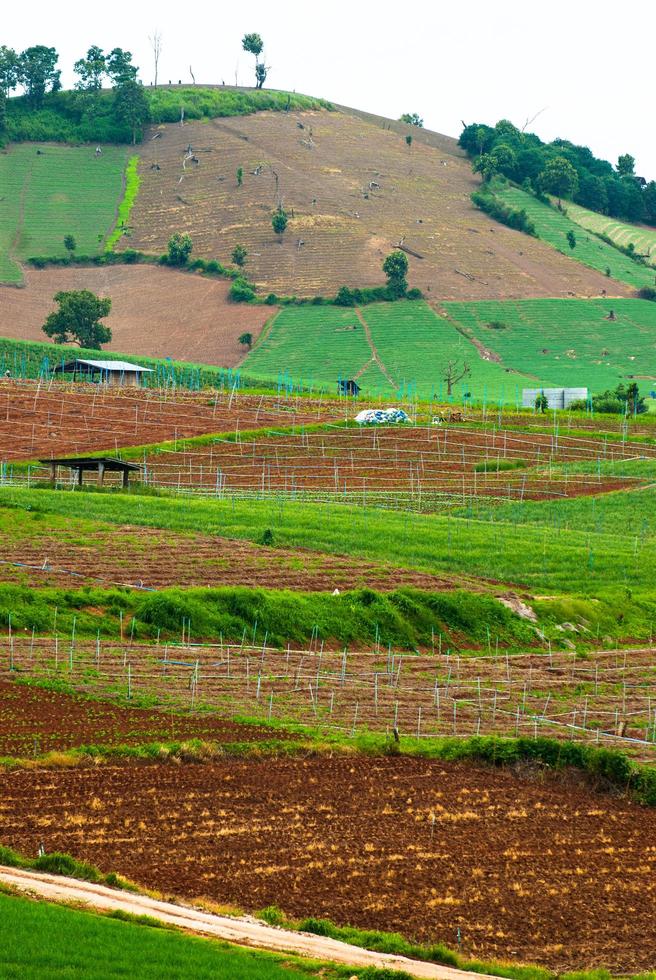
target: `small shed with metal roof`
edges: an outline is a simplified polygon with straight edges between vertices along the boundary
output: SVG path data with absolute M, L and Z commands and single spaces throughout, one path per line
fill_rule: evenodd
M 77 358 L 71 361 L 57 365 L 54 369 L 55 373 L 72 373 L 75 381 L 76 377 L 89 381 L 103 383 L 113 386 L 140 386 L 145 376 L 152 373 L 152 369 L 126 361 L 118 360 L 96 360 Z

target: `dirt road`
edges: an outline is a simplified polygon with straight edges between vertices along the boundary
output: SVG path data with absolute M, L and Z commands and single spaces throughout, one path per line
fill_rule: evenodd
M 170 924 L 198 933 L 241 945 L 346 964 L 355 967 L 372 967 L 402 970 L 416 978 L 434 978 L 438 980 L 480 980 L 480 975 L 439 965 L 411 960 L 401 956 L 369 951 L 329 938 L 287 931 L 268 925 L 254 918 L 221 916 L 143 896 L 124 893 L 101 885 L 13 868 L 0 867 L 0 881 L 17 889 L 51 901 L 84 903 L 94 908 L 105 911 L 120 910 L 137 915 L 148 915 Z

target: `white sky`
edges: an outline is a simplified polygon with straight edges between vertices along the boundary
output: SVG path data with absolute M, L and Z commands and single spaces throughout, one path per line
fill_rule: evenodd
M 619 153 L 631 152 L 637 159 L 636 173 L 656 180 L 656 142 L 653 129 L 653 67 L 656 7 L 652 0 L 634 0 L 624 8 L 606 0 L 499 0 L 374 2 L 358 0 L 252 0 L 248 3 L 199 0 L 113 0 L 106 4 L 77 0 L 36 0 L 24 6 L 4 0 L 0 42 L 18 49 L 40 43 L 57 47 L 65 88 L 73 84 L 72 64 L 92 43 L 106 49 L 118 46 L 131 50 L 145 84 L 154 77 L 148 37 L 157 27 L 163 38 L 159 80 L 190 81 L 190 64 L 198 82 L 218 82 L 252 84 L 252 57 L 241 51 L 241 36 L 254 30 L 264 37 L 270 86 L 306 93 L 396 118 L 404 111 L 420 113 L 427 127 L 452 136 L 460 134 L 461 121 L 493 123 L 507 117 L 520 127 L 539 110 L 545 110 L 530 128 L 546 141 L 558 137 L 589 145 L 595 154 L 615 162 Z

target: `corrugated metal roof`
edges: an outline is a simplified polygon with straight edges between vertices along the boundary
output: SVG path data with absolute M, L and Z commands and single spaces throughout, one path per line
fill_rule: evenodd
M 123 372 L 152 372 L 152 369 L 128 362 L 115 360 L 90 360 L 77 358 L 75 363 L 90 366 L 102 371 Z

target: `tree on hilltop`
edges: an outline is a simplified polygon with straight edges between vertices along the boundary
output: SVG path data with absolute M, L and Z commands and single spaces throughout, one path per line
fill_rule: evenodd
M 129 82 L 135 82 L 137 77 L 138 71 L 137 67 L 132 64 L 132 55 L 130 52 L 120 48 L 114 48 L 106 57 L 106 72 L 112 81 L 115 88 L 119 87 Z
M 634 176 L 635 172 L 635 158 L 629 154 L 623 154 L 618 157 L 617 167 L 617 171 L 620 176 Z
M 98 46 L 91 46 L 88 50 L 85 57 L 75 62 L 74 71 L 80 78 L 74 87 L 80 91 L 89 92 L 99 92 L 102 86 L 102 79 L 106 72 L 107 65 L 105 54 Z
M 7 97 L 18 84 L 20 79 L 19 61 L 19 57 L 15 50 L 4 45 L 0 45 L 0 88 Z
M 30 108 L 35 109 L 41 108 L 47 90 L 55 92 L 61 88 L 60 76 L 61 72 L 57 68 L 58 54 L 55 48 L 38 45 L 23 50 L 18 58 L 18 75 L 17 79 L 24 87 L 27 101 Z
M 400 116 L 399 121 L 415 126 L 419 128 L 423 128 L 424 122 L 422 118 L 416 113 L 405 113 Z
M 242 42 L 242 46 L 243 50 L 254 55 L 256 60 L 255 65 L 256 89 L 262 89 L 267 77 L 269 69 L 259 57 L 262 53 L 264 45 L 262 38 L 258 33 L 249 33 L 244 35 Z
M 399 298 L 405 295 L 408 285 L 406 276 L 408 269 L 408 259 L 404 252 L 400 250 L 395 250 L 386 257 L 383 263 L 383 271 L 387 278 L 387 287 L 395 298 Z
M 132 134 L 132 144 L 136 144 L 138 132 L 148 120 L 150 116 L 150 109 L 148 100 L 143 90 L 143 86 L 135 80 L 126 80 L 117 86 L 114 91 L 114 110 L 118 119 L 124 122 L 130 127 Z
M 87 289 L 77 291 L 61 291 L 55 294 L 54 299 L 59 305 L 59 309 L 49 314 L 42 328 L 43 332 L 57 343 L 75 342 L 81 347 L 94 350 L 101 350 L 101 344 L 109 342 L 112 337 L 111 329 L 100 322 L 111 310 L 111 299 L 99 297 Z

